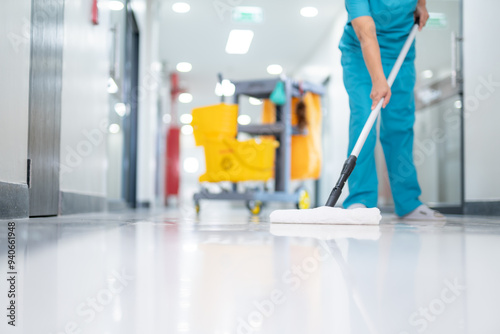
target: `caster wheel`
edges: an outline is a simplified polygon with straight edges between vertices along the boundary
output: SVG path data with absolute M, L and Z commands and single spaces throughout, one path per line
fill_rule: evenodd
M 311 202 L 309 194 L 306 189 L 301 189 L 297 192 L 299 192 L 299 198 L 297 203 L 296 204 L 297 209 L 309 209 L 311 204 Z
M 256 216 L 260 214 L 262 210 L 263 204 L 261 201 L 249 201 L 248 203 L 247 201 L 247 206 L 250 211 L 252 215 Z

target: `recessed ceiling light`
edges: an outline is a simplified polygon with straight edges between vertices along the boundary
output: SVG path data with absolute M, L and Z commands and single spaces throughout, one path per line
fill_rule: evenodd
M 186 13 L 190 11 L 190 5 L 186 3 L 182 2 L 177 2 L 179 3 L 174 3 L 172 6 L 172 10 L 177 13 L 182 13 L 180 14 Z
M 140 14 L 145 13 L 146 9 L 146 1 L 128 1 L 128 5 L 132 8 L 131 9 L 134 13 L 138 13 Z
M 433 71 L 431 70 L 426 70 L 422 72 L 422 76 L 427 79 L 429 79 L 433 77 Z
M 222 95 L 229 97 L 234 95 L 235 91 L 235 85 L 229 80 L 225 79 L 221 82 L 223 83 L 218 83 L 216 84 L 215 93 L 217 96 L 224 96 Z
M 181 133 L 184 135 L 189 135 L 193 134 L 193 127 L 190 125 L 183 125 L 181 128 Z
M 223 96 L 223 91 L 221 83 L 218 82 L 216 85 L 215 92 L 216 95 L 220 97 L 221 96 Z
M 197 158 L 193 157 L 190 157 L 185 159 L 183 165 L 185 172 L 190 173 L 196 173 L 199 169 L 199 162 Z
M 235 85 L 229 80 L 226 79 L 222 81 L 222 89 L 224 93 L 225 96 L 233 96 L 235 92 Z
M 118 124 L 114 123 L 109 126 L 109 132 L 112 134 L 116 134 L 120 132 L 120 126 Z
M 99 1 L 97 6 L 98 6 L 99 9 L 107 9 L 111 10 L 116 11 L 122 10 L 124 8 L 124 4 L 120 1 L 116 0 L 111 0 L 113 1 Z
M 193 119 L 192 115 L 190 114 L 182 114 L 180 117 L 180 122 L 183 124 L 191 124 L 191 123 Z
M 258 106 L 258 105 L 262 105 L 263 103 L 261 99 L 258 99 L 253 97 L 249 97 L 249 102 L 250 104 Z
M 107 3 L 107 7 L 111 10 L 115 11 L 119 11 L 123 9 L 124 8 L 124 4 L 120 1 L 110 1 Z
M 241 125 L 247 125 L 251 123 L 251 117 L 247 115 L 243 115 L 245 114 L 238 116 L 238 123 Z
M 189 93 L 182 93 L 181 95 L 180 93 L 178 100 L 182 103 L 191 103 L 193 99 L 193 96 Z
M 307 17 L 314 17 L 318 15 L 318 9 L 314 7 L 303 7 L 300 12 L 302 16 Z
M 116 103 L 114 107 L 115 112 L 121 117 L 123 117 L 125 116 L 127 112 L 127 108 L 125 104 L 123 103 Z
M 255 33 L 251 30 L 239 30 L 235 29 L 230 32 L 226 47 L 226 52 L 229 54 L 244 54 L 248 53 L 250 47 Z
M 170 114 L 167 114 L 163 115 L 163 121 L 165 124 L 169 124 L 171 121 L 171 116 Z
M 272 75 L 278 75 L 282 73 L 283 71 L 283 70 L 282 66 L 275 64 L 271 65 L 270 64 L 267 68 L 267 72 Z
M 110 77 L 108 80 L 108 92 L 109 94 L 113 94 L 117 93 L 119 89 L 114 79 Z
M 176 67 L 177 71 L 182 72 L 190 72 L 192 69 L 192 64 L 191 64 L 187 62 L 179 62 Z

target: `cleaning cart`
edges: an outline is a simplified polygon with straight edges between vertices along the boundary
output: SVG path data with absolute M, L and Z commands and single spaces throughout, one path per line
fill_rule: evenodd
M 200 182 L 232 182 L 232 187 L 217 193 L 211 192 L 205 187 L 193 197 L 197 213 L 200 212 L 200 200 L 229 200 L 244 201 L 252 214 L 258 215 L 266 202 L 282 202 L 295 203 L 299 209 L 309 208 L 310 204 L 309 193 L 303 188 L 291 189 L 291 179 L 319 178 L 321 159 L 320 133 L 321 117 L 320 97 L 324 94 L 324 87 L 307 82 L 298 82 L 288 78 L 257 80 L 233 82 L 235 89 L 233 104 L 224 104 L 194 109 L 192 123 L 196 144 L 205 148 L 206 172 L 200 178 Z M 237 124 L 240 96 L 252 97 L 264 100 L 263 124 L 241 125 Z M 308 104 L 308 126 L 300 128 L 296 126 L 297 120 L 294 112 L 296 104 L 301 100 Z M 274 177 L 274 189 L 247 189 L 238 192 L 238 183 L 248 181 L 261 181 L 265 183 Z M 268 100 L 281 86 L 282 103 L 274 104 Z M 255 137 L 253 139 L 242 141 L 236 139 L 238 133 L 245 133 Z M 312 158 L 305 158 L 301 152 Z M 296 152 L 292 160 L 292 151 Z

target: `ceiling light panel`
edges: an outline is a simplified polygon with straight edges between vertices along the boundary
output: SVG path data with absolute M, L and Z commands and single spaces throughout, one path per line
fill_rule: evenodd
M 190 10 L 191 9 L 189 4 L 187 3 L 181 2 L 177 2 L 179 3 L 175 3 L 172 5 L 172 9 L 174 12 L 183 14 L 189 12 Z
M 182 63 L 178 63 L 176 67 L 177 71 L 186 73 L 191 71 L 192 69 L 192 64 L 191 64 L 187 62 L 180 62 Z
M 178 98 L 179 102 L 184 103 L 191 103 L 193 100 L 193 96 L 189 93 L 181 93 Z
M 228 40 L 226 47 L 226 52 L 229 54 L 246 54 L 249 50 L 255 33 L 251 30 L 239 30 L 235 29 L 230 32 Z
M 316 17 L 318 14 L 318 9 L 314 7 L 303 7 L 300 12 L 302 16 L 310 18 L 311 17 Z
M 277 64 L 272 64 L 274 65 L 269 65 L 267 68 L 267 72 L 272 75 L 278 75 L 282 73 L 283 71 L 283 67 Z

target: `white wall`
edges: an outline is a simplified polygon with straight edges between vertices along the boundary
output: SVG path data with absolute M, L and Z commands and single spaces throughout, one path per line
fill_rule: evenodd
M 0 18 L 0 51 L 0 72 L 2 76 L 0 82 L 0 181 L 12 183 L 26 183 L 26 174 L 28 150 L 29 92 L 30 47 L 31 0 L 4 1 Z
M 108 199 L 113 200 L 122 200 L 122 179 L 123 175 L 122 171 L 124 139 L 123 132 L 115 134 L 109 134 L 107 143 L 108 161 L 107 188 L 107 195 Z
M 500 124 L 500 46 L 498 42 L 498 14 L 500 10 L 500 2 L 496 0 L 464 0 L 464 40 L 463 44 L 464 56 L 464 93 L 465 137 L 465 191 L 466 201 L 481 201 L 500 200 L 500 179 L 499 175 L 500 153 L 498 146 L 500 142 L 500 133 L 498 129 Z M 484 84 L 491 80 L 496 84 Z
M 325 118 L 324 135 L 326 139 L 323 151 L 325 151 L 322 175 L 322 179 L 324 186 L 321 190 L 321 195 L 322 199 L 326 199 L 337 180 L 344 162 L 347 156 L 348 140 L 349 116 L 349 103 L 348 96 L 343 83 L 343 73 L 341 63 L 341 53 L 338 47 L 347 18 L 347 14 L 344 8 L 344 3 L 338 5 L 337 14 L 333 22 L 331 31 L 325 37 L 321 44 L 302 65 L 294 73 L 294 78 L 300 80 L 307 80 L 317 83 L 321 83 L 329 76 L 331 77 L 329 86 L 328 97 L 329 95 L 328 105 L 324 106 L 328 114 Z M 346 187 L 340 200 L 342 202 L 348 192 Z
M 157 132 L 157 121 L 159 90 L 162 86 L 162 75 L 158 68 L 159 62 L 159 2 L 154 0 L 133 0 L 132 6 L 138 22 L 140 33 L 139 102 L 139 112 L 138 125 L 139 129 L 138 156 L 138 160 L 137 199 L 139 203 L 144 202 L 152 204 L 155 203 L 156 162 Z
M 110 41 L 109 24 L 109 12 L 102 8 L 99 17 L 99 25 L 93 25 L 90 18 L 90 11 L 93 0 L 65 1 L 63 72 L 62 107 L 61 160 L 61 191 L 72 192 L 102 197 L 106 197 L 106 181 L 107 159 L 106 147 L 107 125 L 109 114 L 109 98 L 107 90 L 107 83 L 109 76 L 109 46 Z
M 102 126 L 108 122 L 110 109 L 107 81 L 109 77 L 109 47 L 111 42 L 110 25 L 110 13 L 104 8 L 100 9 L 100 23 L 95 27 L 90 21 L 87 8 L 91 8 L 91 0 L 67 1 L 65 12 L 65 43 L 64 47 L 62 136 L 61 151 L 62 163 L 69 167 L 69 171 L 61 176 L 61 190 L 99 196 L 116 195 L 107 193 L 107 180 L 108 156 L 118 152 L 107 152 L 106 129 Z M 139 119 L 139 131 L 137 201 L 155 203 L 157 112 L 158 89 L 161 81 L 161 74 L 154 70 L 158 60 L 158 21 L 156 8 L 158 4 L 156 0 L 132 0 L 132 7 L 139 26 L 140 34 Z M 90 141 L 92 150 L 88 156 L 80 153 Z M 93 132 L 93 142 L 88 139 L 84 132 Z M 75 150 L 81 159 L 74 159 Z M 72 166 L 76 160 L 76 167 Z

